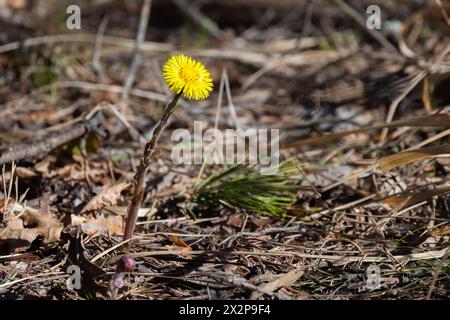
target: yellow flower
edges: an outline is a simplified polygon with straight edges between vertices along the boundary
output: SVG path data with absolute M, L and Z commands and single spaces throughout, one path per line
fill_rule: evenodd
M 182 54 L 173 56 L 167 61 L 163 68 L 163 74 L 166 82 L 171 92 L 177 94 L 182 91 L 183 95 L 189 99 L 202 100 L 207 98 L 213 87 L 212 79 L 210 73 L 203 64 L 193 59 Z

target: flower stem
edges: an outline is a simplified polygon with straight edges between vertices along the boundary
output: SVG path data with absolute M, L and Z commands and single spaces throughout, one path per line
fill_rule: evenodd
M 169 119 L 174 112 L 178 101 L 182 93 L 181 92 L 175 95 L 174 95 L 171 101 L 166 107 L 161 118 L 154 129 L 151 139 L 146 143 L 142 157 L 136 174 L 134 177 L 134 188 L 132 200 L 128 210 L 123 238 L 123 241 L 130 239 L 133 235 L 137 219 L 139 208 L 140 208 L 144 197 L 145 185 L 145 177 L 150 164 L 152 155 L 155 149 L 161 134 L 165 128 Z

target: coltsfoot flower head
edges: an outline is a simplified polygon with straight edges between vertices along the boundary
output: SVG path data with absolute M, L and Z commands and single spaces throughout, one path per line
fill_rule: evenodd
M 202 100 L 207 98 L 213 87 L 212 79 L 210 73 L 203 64 L 193 59 L 182 54 L 179 54 L 171 57 L 166 63 L 163 68 L 163 74 L 166 82 L 171 92 L 178 94 L 181 92 L 185 97 L 189 99 Z

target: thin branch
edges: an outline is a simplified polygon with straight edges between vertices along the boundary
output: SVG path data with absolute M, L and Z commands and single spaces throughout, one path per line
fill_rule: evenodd
M 281 300 L 290 300 L 290 297 L 282 294 L 277 293 L 272 291 L 266 290 L 251 283 L 244 278 L 235 276 L 231 274 L 223 273 L 212 273 L 207 272 L 203 273 L 199 273 L 200 275 L 204 275 L 212 278 L 219 282 L 223 283 L 227 283 L 232 285 L 236 287 L 248 289 L 254 292 L 258 292 L 259 293 L 264 294 L 270 297 L 274 297 Z
M 179 7 L 180 10 L 190 18 L 197 24 L 202 27 L 206 30 L 212 35 L 217 38 L 222 38 L 224 33 L 213 21 L 201 13 L 198 8 L 189 4 L 184 0 L 173 0 L 175 4 Z
M 430 285 L 429 289 L 426 296 L 426 300 L 430 300 L 435 289 L 437 280 L 439 276 L 440 272 L 441 273 L 444 266 L 447 262 L 447 259 L 450 252 L 450 245 L 446 250 L 444 255 L 439 263 L 437 268 L 433 273 L 432 281 Z
M 42 139 L 43 140 L 20 144 L 12 146 L 0 155 L 0 165 L 14 161 L 17 161 L 26 159 L 41 158 L 43 157 L 53 150 L 67 143 L 84 135 L 89 132 L 91 132 L 96 129 L 103 116 L 99 112 L 96 116 L 75 125 L 70 129 L 64 132 L 53 134 Z
M 375 30 L 371 30 L 366 27 L 365 21 L 355 9 L 354 9 L 342 0 L 334 0 L 335 4 L 345 13 L 353 19 L 372 37 L 377 41 L 385 48 L 390 51 L 395 52 L 399 52 L 385 37 L 382 33 Z
M 241 128 L 240 122 L 239 121 L 235 110 L 235 106 L 233 102 L 232 97 L 229 80 L 228 74 L 226 68 L 224 68 L 224 76 L 225 90 L 228 102 L 228 106 L 230 111 L 231 117 L 233 119 L 236 130 L 237 129 Z
M 102 20 L 99 26 L 96 39 L 95 42 L 95 47 L 91 65 L 94 71 L 97 75 L 102 75 L 103 71 L 100 61 L 102 47 L 104 35 L 108 21 L 108 16 L 105 16 Z
M 27 47 L 33 47 L 41 45 L 51 45 L 57 43 L 65 43 L 63 42 L 72 43 L 76 42 L 85 43 L 95 43 L 97 36 L 96 34 L 79 33 L 81 34 L 67 34 L 51 35 L 29 38 L 24 40 L 11 42 L 0 46 L 0 53 L 5 53 Z M 146 41 L 141 44 L 140 51 L 157 52 L 162 52 L 166 53 L 171 51 L 174 49 L 173 45 L 159 42 Z M 103 36 L 103 44 L 106 45 L 117 46 L 130 49 L 135 47 L 135 40 L 125 38 L 110 36 Z
M 442 15 L 448 26 L 450 27 L 450 18 L 445 9 L 443 4 L 441 0 L 435 0 L 435 2 L 439 8 Z
M 132 86 L 134 82 L 137 69 L 140 63 L 140 52 L 139 52 L 141 45 L 145 39 L 146 32 L 149 18 L 152 0 L 145 0 L 142 6 L 140 20 L 134 48 L 133 51 L 132 61 L 128 75 L 124 83 L 124 88 L 122 94 L 122 99 L 127 100 Z
M 218 99 L 216 113 L 214 129 L 218 129 L 221 113 L 222 103 L 224 86 L 225 84 L 224 78 L 225 80 L 225 68 L 222 69 L 221 79 L 220 81 Z

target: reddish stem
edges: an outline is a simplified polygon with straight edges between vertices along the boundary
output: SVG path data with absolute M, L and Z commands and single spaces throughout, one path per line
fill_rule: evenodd
M 128 211 L 123 238 L 123 241 L 130 239 L 133 235 L 137 219 L 139 208 L 141 207 L 144 196 L 145 188 L 145 177 L 150 164 L 152 155 L 156 147 L 161 134 L 165 128 L 168 120 L 174 112 L 179 98 L 181 96 L 181 92 L 174 96 L 171 102 L 167 105 L 161 118 L 154 129 L 151 139 L 146 143 L 143 155 L 140 162 L 137 172 L 134 178 L 134 187 L 133 196 Z

